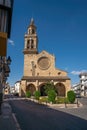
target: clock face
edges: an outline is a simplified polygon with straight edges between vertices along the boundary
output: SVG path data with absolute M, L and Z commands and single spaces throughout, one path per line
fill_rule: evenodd
M 47 57 L 40 57 L 38 60 L 38 64 L 39 68 L 44 70 L 49 68 L 50 66 L 50 59 Z

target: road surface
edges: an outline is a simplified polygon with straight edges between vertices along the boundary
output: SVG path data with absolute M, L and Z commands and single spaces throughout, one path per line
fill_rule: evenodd
M 17 119 L 19 123 L 22 130 L 87 130 L 87 120 L 72 114 L 65 112 L 62 111 L 57 109 L 57 110 L 49 108 L 49 107 L 42 105 L 26 100 L 15 100 L 17 99 L 9 101 L 10 105 L 11 104 L 13 112 L 14 112 Z M 68 109 L 67 110 L 68 112 Z

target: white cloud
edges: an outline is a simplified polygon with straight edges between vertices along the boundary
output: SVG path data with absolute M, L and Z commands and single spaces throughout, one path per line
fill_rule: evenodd
M 75 75 L 79 75 L 80 73 L 87 72 L 87 70 L 83 70 L 79 71 L 72 71 L 71 74 Z
M 8 39 L 8 43 L 11 43 L 9 44 L 14 45 L 14 41 L 10 39 Z

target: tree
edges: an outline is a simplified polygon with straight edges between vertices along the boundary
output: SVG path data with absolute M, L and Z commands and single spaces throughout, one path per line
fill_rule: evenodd
M 52 102 L 53 104 L 55 102 L 56 94 L 55 90 L 49 90 L 48 93 L 48 101 Z
M 56 90 L 54 84 L 50 82 L 49 82 L 47 83 L 46 83 L 44 87 L 45 88 L 45 92 L 48 96 L 48 92 L 51 90 L 54 90 L 56 93 Z
M 41 95 L 40 91 L 35 91 L 34 94 L 35 99 L 38 100 L 39 100 L 39 98 Z
M 67 92 L 67 97 L 70 103 L 74 103 L 76 96 L 74 92 L 74 91 L 71 90 Z

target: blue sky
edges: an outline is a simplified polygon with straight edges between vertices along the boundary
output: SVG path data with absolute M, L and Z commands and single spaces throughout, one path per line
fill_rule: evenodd
M 23 75 L 23 66 L 24 56 L 22 52 L 24 48 L 24 35 L 27 31 L 27 28 L 29 24 L 32 17 L 34 18 L 35 24 L 37 27 L 37 32 L 39 40 L 38 47 L 39 53 L 43 50 L 45 50 L 50 53 L 55 55 L 56 59 L 56 68 L 58 68 L 64 70 L 68 72 L 68 75 L 71 79 L 71 83 L 74 84 L 79 82 L 79 78 L 78 74 L 83 71 L 87 71 L 87 58 L 86 60 L 87 52 L 87 0 L 21 0 L 14 0 L 14 3 L 12 21 L 11 36 L 8 42 L 7 55 L 9 56 L 10 54 L 12 61 L 10 68 L 11 66 L 11 71 L 10 75 L 8 79 L 8 82 L 13 86 L 16 81 L 20 80 Z

